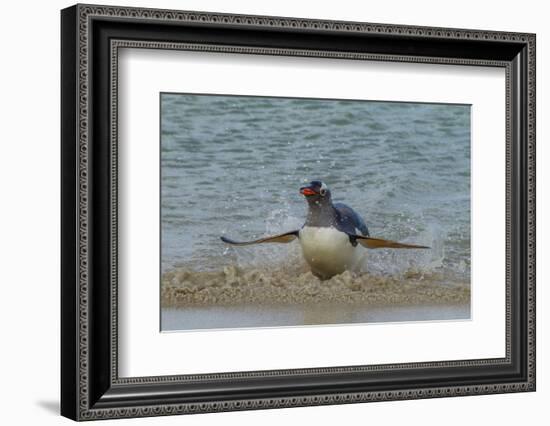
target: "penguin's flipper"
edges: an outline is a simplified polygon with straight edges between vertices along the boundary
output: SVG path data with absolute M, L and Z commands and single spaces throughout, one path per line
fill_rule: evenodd
M 350 235 L 350 239 L 353 239 L 363 246 L 370 249 L 385 248 L 392 248 L 415 249 L 430 249 L 430 247 L 426 246 L 408 244 L 387 240 L 376 238 L 369 237 L 358 235 Z
M 242 242 L 238 242 L 225 237 L 220 237 L 223 242 L 234 245 L 242 246 L 255 244 L 266 243 L 288 243 L 298 238 L 299 230 L 295 230 L 286 233 L 273 236 L 266 237 L 259 239 L 251 241 Z

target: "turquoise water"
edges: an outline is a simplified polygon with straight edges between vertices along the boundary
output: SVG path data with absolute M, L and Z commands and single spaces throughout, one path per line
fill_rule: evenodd
M 469 282 L 470 266 L 470 107 L 466 105 L 433 104 L 173 94 L 161 94 L 161 169 L 162 273 L 179 268 L 200 271 L 221 270 L 230 264 L 245 268 L 270 268 L 293 267 L 302 262 L 298 244 L 253 246 L 245 248 L 228 247 L 219 240 L 220 234 L 243 240 L 298 228 L 304 223 L 306 204 L 297 188 L 313 179 L 323 180 L 331 188 L 334 200 L 349 204 L 364 217 L 372 236 L 429 245 L 433 248 L 428 251 L 369 250 L 368 273 L 398 276 L 412 269 L 437 274 L 442 282 Z

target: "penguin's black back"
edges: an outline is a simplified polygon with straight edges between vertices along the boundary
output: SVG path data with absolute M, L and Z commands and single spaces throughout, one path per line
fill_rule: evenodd
M 369 232 L 367 227 L 364 221 L 360 215 L 350 207 L 345 204 L 341 203 L 336 203 L 332 205 L 336 211 L 337 215 L 336 225 L 337 229 L 350 234 L 355 234 L 359 231 L 363 236 L 369 236 Z

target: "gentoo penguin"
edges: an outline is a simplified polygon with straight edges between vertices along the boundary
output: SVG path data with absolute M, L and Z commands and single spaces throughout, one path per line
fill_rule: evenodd
M 308 212 L 305 224 L 301 229 L 246 242 L 238 242 L 225 237 L 221 237 L 222 241 L 229 244 L 240 246 L 263 243 L 288 243 L 298 238 L 301 246 L 304 258 L 309 265 L 313 274 L 322 279 L 328 279 L 347 270 L 354 271 L 359 267 L 361 255 L 358 244 L 369 249 L 386 248 L 426 249 L 430 247 L 402 243 L 371 237 L 364 221 L 358 213 L 345 204 L 332 202 L 331 192 L 325 183 L 315 180 L 308 185 L 300 188 L 300 192 L 305 198 L 308 204 Z

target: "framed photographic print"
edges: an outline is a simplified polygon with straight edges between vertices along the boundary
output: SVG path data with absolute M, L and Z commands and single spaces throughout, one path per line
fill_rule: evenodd
M 535 39 L 533 34 L 84 5 L 62 10 L 62 313 L 62 415 L 77 420 L 148 416 L 527 391 L 535 391 Z

